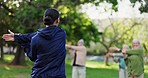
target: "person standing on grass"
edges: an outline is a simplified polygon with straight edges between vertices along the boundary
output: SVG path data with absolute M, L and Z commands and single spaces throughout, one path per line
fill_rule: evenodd
M 72 74 L 72 78 L 86 78 L 86 66 L 85 68 L 86 60 L 86 53 L 87 55 L 86 47 L 84 45 L 84 40 L 82 39 L 80 39 L 77 44 L 77 46 L 67 45 L 65 46 L 71 50 L 74 50 L 75 51 L 72 57 L 73 57 L 73 67 Z
M 115 62 L 119 62 L 119 78 L 128 78 L 127 69 L 124 59 L 124 57 L 122 53 L 109 53 L 105 56 L 108 57 L 113 57 Z M 120 49 L 116 47 L 110 47 L 109 50 L 112 51 L 122 52 L 122 50 L 126 50 L 129 49 L 129 46 L 125 44 L 124 44 L 122 48 L 123 49 Z M 116 58 L 115 59 L 115 57 L 116 57 Z
M 134 39 L 132 43 L 133 44 L 133 48 L 128 50 L 122 50 L 123 55 L 124 53 L 125 62 L 127 66 L 128 74 L 129 78 L 144 78 L 144 59 L 143 61 L 144 55 L 144 51 L 141 46 L 140 41 L 138 39 Z
M 20 43 L 23 48 L 24 46 L 25 52 L 30 59 L 30 60 L 34 62 L 34 65 L 32 69 L 31 78 L 66 78 L 65 73 L 65 62 L 66 50 L 65 46 L 66 40 L 66 34 L 64 30 L 58 27 L 59 21 L 59 13 L 56 9 L 50 8 L 46 10 L 44 16 L 44 23 L 46 27 L 38 30 L 37 32 L 26 34 L 15 34 L 9 30 L 10 34 L 4 34 L 2 38 L 6 41 L 14 41 Z

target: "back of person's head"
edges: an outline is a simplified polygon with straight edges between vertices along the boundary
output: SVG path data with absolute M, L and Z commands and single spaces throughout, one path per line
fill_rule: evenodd
M 127 49 L 129 49 L 129 46 L 126 44 L 125 43 L 122 47 L 122 48 Z
M 56 9 L 52 8 L 49 8 L 45 11 L 43 20 L 45 25 L 52 25 L 55 21 L 56 20 L 59 18 L 59 13 Z
M 77 42 L 80 43 L 84 44 L 84 40 L 82 39 L 81 39 Z

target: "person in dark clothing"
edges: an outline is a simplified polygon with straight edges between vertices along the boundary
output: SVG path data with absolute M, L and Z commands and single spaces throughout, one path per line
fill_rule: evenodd
M 66 78 L 65 73 L 65 64 L 66 50 L 65 46 L 66 40 L 66 34 L 64 30 L 58 27 L 59 19 L 59 13 L 56 9 L 50 8 L 46 10 L 44 16 L 44 23 L 46 26 L 47 27 L 38 30 L 37 32 L 25 34 L 15 34 L 9 30 L 7 30 L 11 33 L 7 34 L 4 34 L 2 38 L 6 41 L 14 41 L 19 43 L 24 48 L 25 52 L 29 58 L 30 60 L 34 62 L 34 65 L 32 69 L 31 78 Z

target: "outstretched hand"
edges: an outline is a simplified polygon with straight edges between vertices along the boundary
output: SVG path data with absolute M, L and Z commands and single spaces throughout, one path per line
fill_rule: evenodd
M 119 51 L 120 49 L 116 47 L 110 47 L 109 50 L 112 51 Z
M 70 49 L 71 47 L 71 45 L 66 44 L 66 47 Z
M 14 33 L 12 31 L 8 30 L 9 34 L 3 34 L 2 38 L 6 41 L 14 41 Z
M 107 52 L 106 57 L 114 57 L 113 54 L 114 53 L 108 53 Z

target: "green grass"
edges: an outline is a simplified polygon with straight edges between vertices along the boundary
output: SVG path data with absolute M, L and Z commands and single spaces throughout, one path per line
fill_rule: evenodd
M 87 70 L 86 74 L 87 78 L 118 78 L 118 64 L 114 63 L 110 63 L 110 66 L 105 66 L 103 62 L 89 61 L 87 61 L 86 67 L 87 67 L 86 71 Z M 28 61 L 27 60 L 26 66 L 16 66 L 8 65 L 9 62 L 11 62 L 11 60 L 15 57 L 11 56 L 7 56 L 6 54 L 5 59 L 5 61 L 4 62 L 0 62 L 0 78 L 30 78 L 31 68 L 33 64 L 32 62 Z M 66 74 L 67 78 L 71 78 L 72 71 L 71 60 L 66 60 Z M 145 65 L 145 78 L 148 78 L 148 65 Z
M 26 67 L 14 66 L 1 65 L 0 68 L 0 78 L 27 78 L 31 77 L 29 76 L 31 71 L 30 72 L 31 68 Z
M 104 66 L 106 65 L 102 62 L 88 61 L 87 60 L 86 68 L 87 66 L 86 71 L 87 69 L 86 73 L 86 77 L 89 78 L 118 78 L 118 65 L 114 63 L 111 63 L 110 66 Z M 69 64 L 71 64 L 71 60 L 67 60 L 66 63 L 66 70 L 67 68 L 66 72 L 67 70 L 66 76 L 67 74 L 67 78 L 71 78 L 71 76 L 72 72 L 71 74 L 72 69 L 71 65 Z

